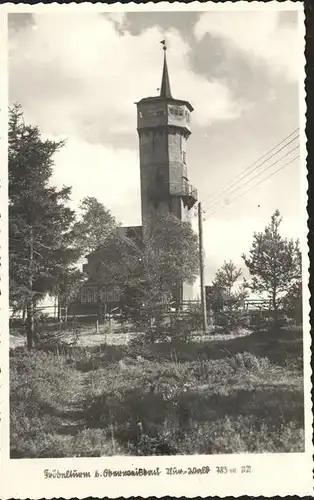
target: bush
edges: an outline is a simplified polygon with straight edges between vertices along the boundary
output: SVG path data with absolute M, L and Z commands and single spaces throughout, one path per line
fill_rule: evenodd
M 149 343 L 174 343 L 187 342 L 191 341 L 192 333 L 200 329 L 202 322 L 202 317 L 201 312 L 197 309 L 189 311 L 185 311 L 176 313 L 165 313 L 161 318 L 160 322 L 146 329 L 145 335 L 137 343 L 141 342 L 146 344 Z
M 268 358 L 256 356 L 246 351 L 233 355 L 227 352 L 221 353 L 217 359 L 206 359 L 213 354 L 205 345 L 182 343 L 181 347 L 172 343 L 158 343 L 135 349 L 129 346 L 104 346 L 78 349 L 77 358 L 69 364 L 64 356 L 57 357 L 40 351 L 29 352 L 24 349 L 17 349 L 11 353 L 11 457 L 45 457 L 130 455 L 155 455 L 302 451 L 304 445 L 303 420 L 303 386 L 302 373 L 293 363 L 281 368 L 271 363 Z M 214 349 L 216 354 L 224 344 L 218 343 Z M 300 336 L 300 331 L 289 335 Z M 259 333 L 258 343 L 264 336 Z
M 38 351 L 29 353 L 26 349 L 22 348 L 11 353 L 10 368 L 10 409 L 11 445 L 13 449 L 18 449 L 22 436 L 24 440 L 32 439 L 38 432 L 48 432 L 55 427 L 57 410 L 75 398 L 77 384 L 75 374 L 64 362 L 57 362 L 57 358 L 50 354 Z
M 268 358 L 264 358 L 258 357 L 248 352 L 238 353 L 232 358 L 229 358 L 229 363 L 235 370 L 240 369 L 255 372 L 260 372 L 267 371 L 270 367 L 270 362 Z
M 247 312 L 242 310 L 229 310 L 225 310 L 219 311 L 214 314 L 214 321 L 215 325 L 223 328 L 224 333 L 232 333 L 235 329 L 240 328 L 244 328 L 249 326 L 250 322 L 249 316 Z
M 111 456 L 119 454 L 126 454 L 126 452 L 116 441 L 111 439 L 106 432 L 100 429 L 87 429 L 79 432 L 75 435 L 60 435 L 43 429 L 30 437 L 22 436 L 13 452 L 10 458 L 51 458 L 74 457 L 92 457 Z

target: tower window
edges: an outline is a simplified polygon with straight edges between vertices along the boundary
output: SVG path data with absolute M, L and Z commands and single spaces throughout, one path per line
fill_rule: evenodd
M 182 109 L 178 108 L 176 108 L 175 111 L 175 115 L 178 116 L 184 116 L 184 113 Z
M 182 154 L 183 162 L 185 165 L 186 163 L 186 153 L 184 150 Z

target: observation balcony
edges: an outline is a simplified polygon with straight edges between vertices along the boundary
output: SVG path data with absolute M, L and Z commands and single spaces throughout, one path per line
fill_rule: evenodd
M 183 186 L 183 190 L 180 194 L 182 198 L 184 205 L 188 207 L 188 211 L 189 210 L 194 206 L 197 201 L 198 197 L 197 190 L 193 185 L 187 182 L 184 182 Z

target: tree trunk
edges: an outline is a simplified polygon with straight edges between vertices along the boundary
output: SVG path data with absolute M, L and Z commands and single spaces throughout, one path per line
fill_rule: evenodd
M 25 306 L 23 306 L 22 313 L 22 320 L 23 324 L 25 324 L 26 316 L 26 314 L 27 310 Z
M 30 351 L 34 348 L 34 330 L 35 332 L 34 323 L 34 312 L 33 301 L 30 301 L 27 307 L 26 331 L 27 333 L 27 346 Z
M 26 307 L 27 313 L 26 327 L 27 337 L 27 346 L 30 351 L 34 348 L 34 308 L 33 291 L 32 286 L 33 288 L 33 263 L 34 259 L 33 244 L 33 229 L 31 226 L 30 231 L 30 241 L 29 246 L 30 250 L 29 259 L 29 271 L 28 280 L 29 296 Z
M 57 298 L 55 295 L 54 300 L 54 318 L 56 318 L 57 314 Z
M 102 303 L 101 298 L 100 289 L 98 286 L 97 295 L 97 318 L 99 322 L 100 323 L 101 323 L 102 313 Z
M 57 301 L 58 301 L 57 306 L 57 314 L 58 320 L 60 323 L 61 317 L 61 303 L 60 296 L 58 296 Z
M 276 289 L 273 289 L 272 296 L 272 302 L 273 316 L 274 324 L 276 325 L 278 322 L 278 312 L 277 297 L 277 293 Z

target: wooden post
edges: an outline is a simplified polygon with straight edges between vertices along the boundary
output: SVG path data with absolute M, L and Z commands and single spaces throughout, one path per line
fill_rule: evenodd
M 100 333 L 99 332 L 99 321 L 97 318 L 96 323 L 96 334 Z
M 201 300 L 203 329 L 203 333 L 206 334 L 207 330 L 207 319 L 206 300 L 205 296 L 204 275 L 204 265 L 203 242 L 203 234 L 202 215 L 202 211 L 201 204 L 199 201 L 198 206 L 198 218 L 199 240 L 199 254 L 200 276 L 200 284 Z

